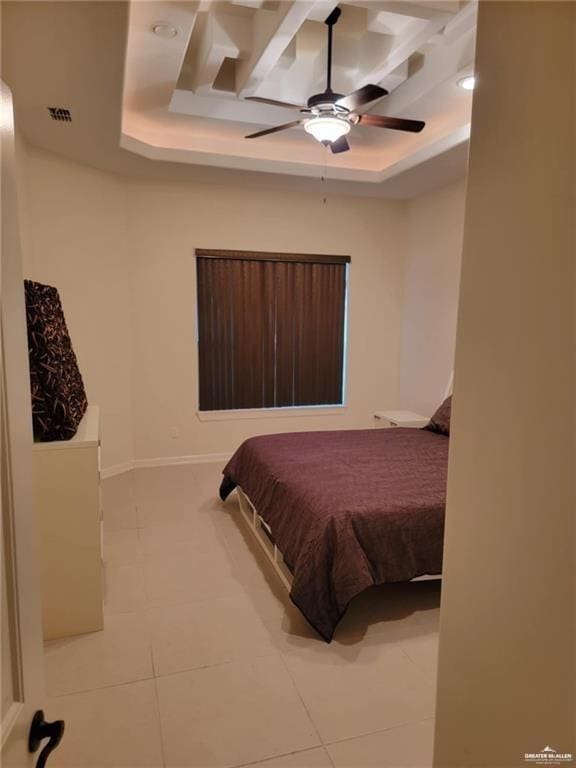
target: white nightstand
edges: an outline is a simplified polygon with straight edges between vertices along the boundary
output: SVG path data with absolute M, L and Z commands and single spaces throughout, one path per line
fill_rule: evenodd
M 410 411 L 379 411 L 374 413 L 375 428 L 398 427 L 404 427 L 421 428 L 427 425 L 430 419 L 429 418 Z

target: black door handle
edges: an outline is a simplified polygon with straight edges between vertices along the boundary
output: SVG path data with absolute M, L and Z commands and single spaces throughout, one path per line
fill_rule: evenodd
M 35 714 L 33 718 L 29 734 L 28 747 L 30 753 L 35 753 L 39 748 L 41 743 L 44 739 L 48 739 L 48 743 L 44 747 L 39 756 L 36 764 L 36 768 L 45 768 L 47 760 L 52 751 L 57 748 L 63 738 L 65 727 L 64 721 L 58 720 L 51 723 L 46 722 L 44 718 L 44 714 L 42 710 L 38 710 Z

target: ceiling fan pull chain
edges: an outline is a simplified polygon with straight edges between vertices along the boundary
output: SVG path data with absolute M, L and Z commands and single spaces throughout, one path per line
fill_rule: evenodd
M 323 189 L 323 204 L 326 205 L 327 203 L 327 184 L 328 162 L 328 155 L 329 149 L 328 145 L 323 145 L 324 159 L 324 172 L 321 178 L 322 185 Z

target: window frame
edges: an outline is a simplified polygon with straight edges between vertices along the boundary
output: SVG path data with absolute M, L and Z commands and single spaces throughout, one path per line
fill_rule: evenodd
M 196 306 L 195 316 L 196 354 L 196 415 L 199 421 L 217 421 L 244 420 L 264 418 L 274 418 L 322 416 L 344 416 L 348 408 L 348 366 L 350 269 L 351 257 L 347 255 L 291 253 L 197 248 L 194 252 L 195 265 L 194 274 L 194 286 Z M 200 410 L 200 361 L 199 346 L 200 340 L 199 327 L 198 276 L 196 261 L 198 257 L 203 258 L 278 261 L 345 265 L 344 318 L 342 364 L 342 402 L 334 404 L 319 404 L 219 410 Z

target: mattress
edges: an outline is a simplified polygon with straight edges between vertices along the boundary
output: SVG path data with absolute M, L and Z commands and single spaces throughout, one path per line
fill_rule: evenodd
M 338 622 L 352 599 L 370 586 L 441 573 L 449 438 L 428 429 L 382 429 L 292 433 L 251 438 L 243 443 L 225 467 L 220 492 L 222 500 L 237 486 L 241 487 L 273 532 L 275 540 L 293 576 L 291 599 L 326 641 L 331 641 Z

